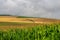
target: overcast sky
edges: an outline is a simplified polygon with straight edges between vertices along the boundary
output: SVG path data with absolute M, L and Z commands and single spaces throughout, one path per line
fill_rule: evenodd
M 49 18 L 53 18 L 60 19 L 60 0 L 0 0 L 0 14 L 9 14 L 14 15 L 27 16 L 40 17 Z

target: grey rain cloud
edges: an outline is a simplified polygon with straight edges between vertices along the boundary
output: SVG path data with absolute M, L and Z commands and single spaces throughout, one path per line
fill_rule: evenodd
M 53 18 L 60 19 L 60 0 L 0 0 L 0 14 L 8 14 L 15 15 L 26 16 L 39 17 L 49 18 Z

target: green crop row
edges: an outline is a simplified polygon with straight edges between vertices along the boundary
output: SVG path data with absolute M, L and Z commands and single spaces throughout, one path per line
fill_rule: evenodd
M 24 29 L 12 29 L 8 31 L 0 31 L 0 40 L 60 40 L 60 24 L 54 24 L 50 25 L 39 25 L 32 28 Z

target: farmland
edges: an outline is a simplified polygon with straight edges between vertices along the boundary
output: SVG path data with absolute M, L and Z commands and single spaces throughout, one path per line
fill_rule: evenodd
M 0 33 L 0 40 L 60 40 L 60 24 L 53 24 L 49 25 L 48 23 L 48 25 L 46 24 L 42 25 L 42 24 L 38 25 L 37 25 L 33 27 L 27 28 L 23 29 L 25 28 L 21 29 L 21 28 L 12 29 L 5 31 L 1 30 Z
M 0 40 L 60 40 L 60 20 L 52 19 L 36 18 L 30 18 L 26 17 L 28 18 L 23 17 L 23 18 L 12 16 L 14 17 L 10 16 L 0 16 Z
M 42 18 L 18 18 L 14 16 L 0 16 L 0 22 L 20 22 L 31 23 L 35 22 L 36 23 L 43 23 L 46 22 L 44 23 L 55 22 L 60 22 L 60 20 L 54 19 Z

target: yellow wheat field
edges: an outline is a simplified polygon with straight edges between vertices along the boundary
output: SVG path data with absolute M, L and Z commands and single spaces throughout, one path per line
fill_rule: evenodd
M 13 16 L 0 16 L 0 22 L 19 22 L 30 23 L 34 23 L 32 22 L 39 23 L 44 23 L 55 22 L 60 22 L 60 20 L 50 19 L 38 18 L 17 18 Z
M 44 24 L 42 23 L 46 24 L 55 23 L 60 23 L 60 20 L 51 19 L 43 18 L 16 18 L 16 16 L 0 16 L 0 22 L 13 22 L 22 23 L 24 24 L 19 25 L 21 24 L 17 25 L 12 26 L 14 25 L 10 25 L 4 26 L 6 25 L 0 26 L 0 30 L 5 30 L 9 29 L 22 28 L 31 27 L 32 25 L 32 27 L 36 25 L 40 25 L 41 23 Z M 28 23 L 26 24 L 23 23 Z M 31 24 L 28 24 L 29 23 Z

